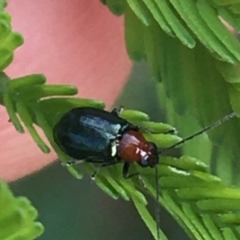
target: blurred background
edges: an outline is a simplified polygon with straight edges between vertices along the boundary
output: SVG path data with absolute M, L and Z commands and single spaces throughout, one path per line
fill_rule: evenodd
M 39 219 L 45 227 L 45 233 L 38 239 L 45 240 L 101 240 L 105 239 L 118 240 L 149 240 L 153 239 L 150 233 L 138 214 L 131 202 L 126 202 L 122 200 L 114 200 L 103 193 L 87 175 L 81 180 L 76 180 L 62 167 L 59 161 L 39 172 L 10 184 L 10 186 L 15 195 L 22 195 L 28 197 L 32 203 L 39 211 Z M 157 82 L 150 77 L 148 70 L 145 64 L 139 64 L 134 67 L 128 83 L 115 105 L 116 106 L 123 106 L 129 109 L 135 109 L 143 111 L 150 115 L 151 119 L 157 121 L 165 122 L 164 106 L 164 102 L 159 103 L 157 88 Z M 170 240 L 187 240 L 189 239 L 182 230 L 165 210 L 161 207 L 161 228 Z M 154 201 L 149 198 L 149 206 L 154 216 Z

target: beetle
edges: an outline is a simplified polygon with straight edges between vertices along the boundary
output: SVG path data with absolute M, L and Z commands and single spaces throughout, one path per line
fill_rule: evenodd
M 230 113 L 214 123 L 208 126 L 184 139 L 161 151 L 157 147 L 155 143 L 147 141 L 144 136 L 140 131 L 141 127 L 135 125 L 120 117 L 120 114 L 123 108 L 115 108 L 110 112 L 103 110 L 90 107 L 78 107 L 72 109 L 63 115 L 53 129 L 53 136 L 60 149 L 69 155 L 73 160 L 68 162 L 69 165 L 83 161 L 94 163 L 99 163 L 102 167 L 113 165 L 122 162 L 124 163 L 123 170 L 123 177 L 128 178 L 132 176 L 127 174 L 131 163 L 136 162 L 142 167 L 155 167 L 159 162 L 159 154 L 167 151 L 211 129 L 236 116 L 236 113 Z
M 159 162 L 159 158 L 160 154 L 173 148 L 211 129 L 236 116 L 236 113 L 230 113 L 214 123 L 208 126 L 184 139 L 161 151 L 157 147 L 155 143 L 147 141 L 144 136 L 140 131 L 141 127 L 136 126 L 119 116 L 123 108 L 115 108 L 110 112 L 90 107 L 80 107 L 72 109 L 66 113 L 62 117 L 53 129 L 53 136 L 60 149 L 70 156 L 73 160 L 68 162 L 67 165 L 75 164 L 84 161 L 92 163 L 97 163 L 104 167 L 123 162 L 123 167 L 122 174 L 125 179 L 138 175 L 138 173 L 128 174 L 129 168 L 131 163 L 136 162 L 142 167 L 155 167 L 156 201 L 156 211 L 157 235 L 157 239 L 160 239 L 159 227 L 160 223 L 159 215 L 159 186 L 158 181 L 159 177 L 158 170 L 156 166 Z M 93 175 L 93 178 L 97 172 L 96 170 Z
M 134 162 L 138 163 L 142 167 L 154 167 L 158 162 L 158 150 L 156 144 L 152 142 L 148 142 L 140 131 L 140 127 L 134 125 L 119 116 L 123 108 L 115 108 L 110 112 L 90 107 L 79 107 L 71 110 L 66 113 L 55 126 L 53 132 L 54 140 L 62 150 L 75 160 L 67 162 L 67 164 L 72 164 L 83 161 L 94 163 L 98 163 L 103 167 L 113 165 L 122 162 L 124 163 L 122 172 L 124 178 L 130 178 L 138 173 L 128 174 L 130 164 Z

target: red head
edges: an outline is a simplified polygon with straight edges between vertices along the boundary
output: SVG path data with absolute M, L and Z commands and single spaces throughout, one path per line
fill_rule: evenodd
M 124 133 L 121 140 L 120 140 L 118 148 L 118 156 L 122 159 L 127 162 L 136 162 L 143 167 L 149 167 L 147 166 L 154 167 L 157 163 L 158 165 L 158 152 L 157 147 L 154 143 L 150 142 L 148 142 L 140 132 L 132 130 L 131 130 Z

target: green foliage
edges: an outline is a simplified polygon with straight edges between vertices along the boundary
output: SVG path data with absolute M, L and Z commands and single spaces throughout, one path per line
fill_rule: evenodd
M 35 221 L 38 216 L 38 212 L 31 204 L 29 200 L 25 197 L 15 197 L 4 182 L 0 181 L 0 239 L 3 240 L 21 240 L 19 239 L 30 240 L 35 239 L 43 233 L 44 229 L 43 225 L 39 222 Z M 11 19 L 10 15 L 3 11 L 7 1 L 0 1 L 0 104 L 6 104 L 11 120 L 12 118 L 18 131 L 23 132 L 23 129 L 15 114 L 17 103 L 12 110 L 13 104 L 13 97 L 15 101 L 18 97 L 10 93 L 13 89 L 9 91 L 8 84 L 10 79 L 8 77 L 3 71 L 12 61 L 13 57 L 13 51 L 23 43 L 23 39 L 20 34 L 12 31 L 11 26 Z M 24 118 L 28 117 L 24 112 Z M 19 80 L 17 84 L 22 84 Z
M 125 37 L 128 54 L 135 61 L 146 60 L 155 79 L 161 82 L 164 90 L 160 94 L 161 102 L 165 102 L 169 120 L 172 125 L 178 126 L 179 122 L 177 119 L 181 119 L 182 123 L 186 121 L 187 115 L 194 116 L 195 120 L 199 126 L 203 127 L 229 113 L 233 110 L 239 115 L 240 111 L 239 103 L 240 97 L 239 85 L 240 81 L 239 73 L 240 45 L 236 37 L 223 25 L 222 19 L 231 24 L 235 29 L 239 31 L 239 1 L 227 0 L 164 0 L 160 1 L 156 0 L 127 0 L 123 1 L 109 0 L 104 2 L 113 13 L 123 14 L 125 23 Z M 212 142 L 211 147 L 215 145 L 214 155 L 219 163 L 210 163 L 212 170 L 226 182 L 240 186 L 240 179 L 236 171 L 240 166 L 240 154 L 238 145 L 240 125 L 239 121 L 235 120 L 209 135 Z M 201 158 L 206 160 L 209 156 L 202 153 Z M 169 104 L 173 110 L 169 112 Z M 232 159 L 231 163 L 225 159 Z M 224 150 L 218 146 L 224 146 Z M 221 169 L 227 169 L 226 173 Z
M 202 162 L 188 156 L 184 156 L 179 159 L 165 156 L 161 156 L 160 163 L 158 167 L 160 175 L 159 183 L 161 187 L 160 198 L 160 203 L 166 208 L 193 239 L 227 239 L 231 235 L 232 239 L 240 237 L 238 212 L 239 208 L 238 202 L 240 197 L 238 188 L 227 187 L 219 178 L 208 173 L 207 166 Z M 52 131 L 53 127 L 60 117 L 68 110 L 77 106 L 90 106 L 100 108 L 104 107 L 103 103 L 86 99 L 54 97 L 55 94 L 60 95 L 76 94 L 76 88 L 69 86 L 52 86 L 44 85 L 44 78 L 40 75 L 33 75 L 10 81 L 6 85 L 8 89 L 4 94 L 4 99 L 11 99 L 11 104 L 4 102 L 8 110 L 12 123 L 20 133 L 23 129 L 22 122 L 29 131 L 33 139 L 41 149 L 45 153 L 49 152 L 49 148 L 38 135 L 34 125 L 35 124 L 39 125 L 43 130 L 49 141 L 63 163 L 70 159 L 56 145 L 52 138 Z M 114 166 L 102 169 L 97 176 L 95 182 L 106 194 L 115 199 L 122 198 L 127 201 L 132 200 L 135 205 L 137 210 L 156 240 L 156 223 L 147 208 L 147 201 L 144 192 L 156 198 L 155 175 L 153 169 L 146 169 L 133 165 L 131 172 L 138 171 L 141 175 L 141 181 L 137 178 L 126 180 L 122 179 L 121 166 Z M 166 148 L 182 139 L 174 135 L 165 133 L 173 129 L 170 125 L 162 123 L 151 122 L 148 116 L 144 113 L 133 110 L 124 110 L 121 116 L 134 123 L 140 124 L 155 133 L 143 132 L 148 139 L 154 139 L 159 148 Z M 82 173 L 78 166 L 72 166 L 67 169 L 76 177 L 81 179 Z M 96 166 L 86 163 L 82 163 L 80 168 L 84 168 L 91 176 Z M 161 230 L 160 233 L 161 239 L 168 239 Z M 21 122 L 17 117 L 21 117 Z
M 0 181 L 0 229 L 1 229 L 0 234 L 0 240 L 18 240 L 22 239 L 27 240 L 31 240 L 36 238 L 41 235 L 44 229 L 41 223 L 35 221 L 38 216 L 37 210 L 33 207 L 28 199 L 24 197 L 15 197 L 12 193 L 8 187 L 4 182 Z
M 23 39 L 21 35 L 18 33 L 12 31 L 10 23 L 11 23 L 11 18 L 8 14 L 4 12 L 0 12 L 0 29 L 1 33 L 0 40 L 0 53 L 1 57 L 0 64 L 0 71 L 1 71 L 8 66 L 11 62 L 13 58 L 13 51 L 23 43 Z
M 115 14 L 124 16 L 125 24 L 125 37 L 128 54 L 135 61 L 146 60 L 155 79 L 161 82 L 159 94 L 160 102 L 164 102 L 170 123 L 180 127 L 182 133 L 189 131 L 189 126 L 201 127 L 213 122 L 233 110 L 239 115 L 240 111 L 239 103 L 240 97 L 239 85 L 240 79 L 239 71 L 240 51 L 240 45 L 238 39 L 223 25 L 222 20 L 227 22 L 239 31 L 240 0 L 153 0 L 128 0 L 122 1 L 106 0 L 105 4 Z M 210 141 L 206 140 L 206 135 L 202 141 L 193 141 L 184 148 L 185 152 L 199 157 L 211 166 L 211 170 L 224 180 L 224 183 L 240 185 L 238 170 L 240 166 L 239 138 L 240 122 L 235 119 L 209 134 Z M 234 239 L 232 231 L 223 229 L 221 238 L 216 234 L 214 239 Z M 213 239 L 203 236 L 196 239 Z M 206 223 L 206 218 L 201 219 Z
M 161 97 L 166 103 L 170 120 L 179 121 L 183 115 L 189 114 L 196 117 L 197 121 L 196 125 L 206 125 L 225 115 L 233 108 L 239 115 L 239 75 L 240 45 L 233 35 L 227 31 L 218 18 L 220 16 L 239 30 L 240 1 L 234 0 L 160 0 L 124 0 L 102 0 L 114 14 L 119 15 L 124 14 L 125 24 L 125 35 L 129 56 L 135 61 L 146 60 L 155 78 L 163 83 L 165 93 L 161 90 Z M 203 240 L 224 240 L 240 238 L 239 215 L 239 189 L 231 187 L 217 177 L 210 174 L 206 164 L 188 156 L 177 158 L 162 156 L 158 168 L 160 175 L 159 183 L 161 187 L 160 202 L 172 215 L 186 231 L 192 239 Z M 11 62 L 13 58 L 13 51 L 24 42 L 22 37 L 11 30 L 10 16 L 2 11 L 0 17 L 0 103 L 5 106 L 11 121 L 18 132 L 23 133 L 26 128 L 38 146 L 45 153 L 50 153 L 50 146 L 41 139 L 35 127 L 36 124 L 42 128 L 51 146 L 56 152 L 63 163 L 69 160 L 68 156 L 62 152 L 53 140 L 52 129 L 61 116 L 70 109 L 79 106 L 90 106 L 103 109 L 104 105 L 102 102 L 71 97 L 77 93 L 77 89 L 73 86 L 55 85 L 45 85 L 45 76 L 34 74 L 11 80 L 3 71 Z M 141 181 L 137 178 L 124 180 L 121 175 L 121 166 L 112 166 L 101 170 L 97 176 L 95 182 L 105 193 L 115 199 L 122 198 L 127 201 L 132 200 L 146 225 L 157 240 L 156 223 L 147 208 L 146 193 L 156 198 L 155 173 L 150 169 L 143 169 L 133 164 L 131 171 L 140 171 Z M 40 235 L 43 230 L 42 224 L 33 222 L 37 215 L 33 208 L 25 198 L 13 198 L 5 184 L 0 183 L 0 190 L 4 189 L 0 196 L 0 211 L 3 206 L 3 213 L 0 217 L 0 239 L 32 239 Z M 239 122 L 236 120 L 225 124 L 225 128 L 214 132 L 210 135 L 210 139 L 216 144 L 225 148 L 216 148 L 216 155 L 219 162 L 216 172 L 220 177 L 229 176 L 232 182 L 239 184 L 239 178 L 235 175 L 240 163 L 229 167 L 230 151 L 235 159 L 239 159 L 238 140 Z M 147 114 L 136 111 L 126 110 L 122 114 L 123 118 L 154 131 L 154 133 L 144 132 L 147 138 L 154 141 L 161 148 L 167 148 L 181 139 L 177 136 L 165 133 L 173 128 L 168 124 L 151 122 Z M 199 155 L 203 160 L 208 161 L 209 156 L 213 145 L 209 141 L 210 147 L 205 146 Z M 82 173 L 78 166 L 69 166 L 68 171 L 78 179 L 82 177 Z M 80 166 L 91 174 L 96 166 L 84 163 Z M 168 239 L 160 229 L 160 240 Z M 0 10 L 4 7 L 6 1 L 0 1 Z M 18 233 L 15 229 L 22 229 Z M 199 146 L 195 145 L 194 150 Z
M 11 121 L 17 131 L 23 134 L 24 130 L 22 123 L 29 132 L 35 142 L 44 153 L 49 153 L 51 148 L 41 139 L 34 125 L 35 124 L 42 128 L 51 145 L 58 154 L 61 159 L 66 161 L 70 159 L 66 154 L 62 152 L 54 141 L 52 133 L 52 129 L 61 116 L 69 110 L 77 106 L 89 106 L 103 108 L 104 104 L 101 102 L 87 99 L 69 98 L 62 98 L 59 96 L 65 96 L 74 95 L 78 92 L 76 87 L 68 85 L 45 85 L 45 77 L 42 75 L 33 74 L 6 82 L 5 86 L 5 90 L 3 94 L 3 104 L 5 105 Z M 76 174 L 74 175 L 81 179 L 81 173 L 74 171 L 74 167 L 68 167 L 69 171 Z M 54 96 L 54 98 L 49 98 Z

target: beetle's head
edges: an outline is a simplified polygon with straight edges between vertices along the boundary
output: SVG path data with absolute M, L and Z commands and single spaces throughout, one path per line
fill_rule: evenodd
M 155 143 L 151 142 L 147 142 L 145 143 L 144 152 L 146 154 L 142 154 L 140 161 L 138 163 L 140 166 L 145 167 L 154 167 L 159 162 L 159 158 L 158 149 Z

